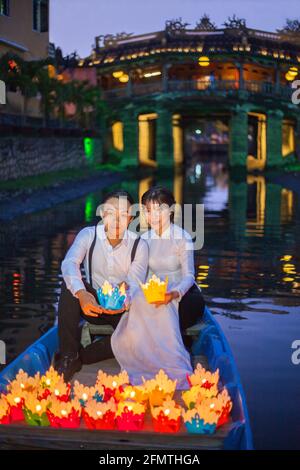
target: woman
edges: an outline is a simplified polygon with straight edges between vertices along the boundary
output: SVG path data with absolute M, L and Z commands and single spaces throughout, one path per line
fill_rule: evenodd
M 152 229 L 142 235 L 143 239 L 147 241 L 149 248 L 149 269 L 148 278 L 155 274 L 162 280 L 168 275 L 168 289 L 164 301 L 153 304 L 147 303 L 142 290 L 133 298 L 129 310 L 121 319 L 111 338 L 111 345 L 115 356 L 122 368 L 127 370 L 131 383 L 138 384 L 142 382 L 142 376 L 146 379 L 153 377 L 162 367 L 171 379 L 177 379 L 177 389 L 183 389 L 187 387 L 186 375 L 192 372 L 190 356 L 183 343 L 179 322 L 179 303 L 181 299 L 195 283 L 194 272 L 193 243 L 189 233 L 173 223 L 175 201 L 172 193 L 166 189 L 157 187 L 151 189 L 142 196 L 142 203 L 145 210 L 146 220 Z

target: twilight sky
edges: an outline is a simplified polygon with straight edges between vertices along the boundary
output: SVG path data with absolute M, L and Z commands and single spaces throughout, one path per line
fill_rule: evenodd
M 270 31 L 274 31 L 285 23 L 286 18 L 299 19 L 299 0 L 239 0 L 50 0 L 50 41 L 61 47 L 65 56 L 76 49 L 81 57 L 89 56 L 94 41 L 94 37 L 101 34 L 116 33 L 124 31 L 128 33 L 145 33 L 164 29 L 165 20 L 181 17 L 193 27 L 203 13 L 208 13 L 219 28 L 225 20 L 234 13 L 239 17 L 246 19 L 249 27 Z

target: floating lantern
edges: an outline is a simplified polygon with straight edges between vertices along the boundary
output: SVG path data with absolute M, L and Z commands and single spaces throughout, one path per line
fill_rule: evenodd
M 142 289 L 146 299 L 148 303 L 163 301 L 165 300 L 165 295 L 167 291 L 168 281 L 168 277 L 166 277 L 164 281 L 160 280 L 154 273 L 147 283 L 143 284 L 141 283 L 140 285 Z
M 42 388 L 39 392 L 39 399 L 45 399 L 45 398 L 54 396 L 60 401 L 65 402 L 69 401 L 71 389 L 71 387 L 70 383 L 66 383 L 61 379 L 50 387 L 52 388 L 50 389 L 47 388 L 45 389 Z
M 4 396 L 3 395 L 0 399 L 0 424 L 9 424 L 11 420 L 10 413 L 10 406 L 8 402 Z
M 200 385 L 194 385 L 188 390 L 182 392 L 182 398 L 184 402 L 188 409 L 190 409 L 194 408 L 196 404 L 201 402 L 205 397 L 203 390 Z
M 27 392 L 25 392 L 23 388 L 21 388 L 19 384 L 15 383 L 13 387 L 11 387 L 10 392 L 6 395 L 6 399 L 10 406 L 10 410 L 11 420 L 14 421 L 20 421 L 24 420 L 23 408 L 24 402 L 24 398 Z
M 178 406 L 174 400 L 167 399 L 163 401 L 162 405 L 157 407 L 151 407 L 151 410 L 153 426 L 155 432 L 170 432 L 175 433 L 179 431 L 181 423 L 181 416 L 182 410 L 180 406 Z
M 191 387 L 195 385 L 199 385 L 202 389 L 202 393 L 207 397 L 216 396 L 218 393 L 219 369 L 212 373 L 213 372 L 208 371 L 198 363 L 192 375 L 187 375 L 187 379 Z
M 63 377 L 51 366 L 41 378 L 40 381 L 40 388 L 39 395 L 41 399 L 47 398 L 50 394 L 54 392 L 57 383 L 61 382 L 63 381 Z
M 232 402 L 230 397 L 226 388 L 217 395 L 217 397 L 207 398 L 201 402 L 201 405 L 208 407 L 214 410 L 218 417 L 218 420 L 216 426 L 217 428 L 223 425 L 229 421 L 229 418 L 232 407 Z M 198 403 L 195 405 L 198 406 Z
M 45 399 L 39 400 L 38 396 L 30 392 L 24 399 L 24 405 L 23 410 L 26 423 L 33 426 L 49 426 L 49 422 L 47 414 L 47 410 L 49 406 L 49 401 Z
M 125 431 L 137 431 L 142 429 L 144 424 L 145 412 L 145 405 L 132 401 L 123 401 L 118 403 L 117 408 L 116 417 L 117 429 Z
M 144 384 L 144 386 L 148 394 L 149 398 L 150 406 L 158 406 L 162 405 L 163 401 L 168 398 L 172 398 L 174 394 L 176 388 L 177 380 L 173 380 L 169 379 L 166 373 L 162 369 L 156 374 L 155 378 L 147 381 L 142 377 Z
M 115 429 L 115 417 L 117 409 L 116 403 L 112 397 L 109 401 L 105 402 L 98 402 L 94 400 L 89 400 L 86 405 L 82 413 L 86 426 L 90 429 Z
M 23 390 L 27 392 L 32 392 L 36 391 L 39 385 L 40 379 L 40 375 L 38 372 L 34 377 L 30 377 L 23 369 L 20 369 L 15 378 L 7 387 L 8 391 L 12 390 L 15 386 L 19 387 Z
M 91 387 L 85 386 L 77 381 L 75 381 L 74 384 L 73 391 L 74 397 L 78 399 L 82 406 L 84 407 L 88 401 L 89 400 L 95 399 L 97 402 L 101 402 L 104 395 L 104 390 L 102 386 L 96 387 Z
M 219 416 L 215 411 L 213 407 L 209 407 L 201 404 L 191 410 L 183 411 L 183 418 L 186 428 L 189 433 L 210 434 L 214 433 L 215 431 Z
M 57 428 L 75 428 L 79 427 L 80 423 L 81 409 L 81 405 L 78 399 L 74 399 L 68 402 L 63 402 L 59 400 L 54 396 L 50 396 L 52 397 L 48 397 L 49 404 L 49 408 L 47 410 L 47 415 L 51 426 Z
M 127 399 L 141 403 L 146 403 L 148 400 L 148 394 L 146 389 L 144 385 L 139 385 L 135 386 L 127 385 L 129 386 L 125 386 L 123 390 L 119 391 L 116 392 L 116 397 L 118 401 L 127 400 Z
M 123 308 L 126 297 L 126 293 L 125 284 L 123 283 L 119 286 L 114 286 L 107 281 L 105 281 L 101 287 L 97 291 L 97 295 L 100 306 L 106 309 L 111 310 L 119 310 Z
M 129 383 L 129 379 L 128 374 L 125 370 L 116 375 L 110 375 L 101 370 L 99 370 L 97 377 L 97 381 L 96 386 L 102 385 L 104 392 L 104 396 L 103 401 L 108 401 L 112 397 L 116 398 L 116 392 L 120 392 L 123 391 L 123 386 Z

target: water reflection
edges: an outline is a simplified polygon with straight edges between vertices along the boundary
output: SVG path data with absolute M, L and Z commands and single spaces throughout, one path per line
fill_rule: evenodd
M 203 203 L 205 207 L 205 240 L 203 249 L 196 253 L 197 282 L 201 287 L 207 300 L 223 327 L 233 348 L 247 393 L 257 447 L 263 447 L 267 444 L 292 446 L 293 439 L 284 437 L 296 422 L 274 422 L 274 426 L 281 426 L 282 432 L 267 439 L 266 414 L 261 402 L 272 387 L 267 380 L 272 382 L 275 389 L 279 375 L 285 376 L 290 385 L 287 395 L 290 401 L 300 392 L 299 370 L 290 364 L 290 345 L 300 331 L 300 264 L 299 255 L 300 225 L 299 194 L 287 185 L 260 175 L 230 176 L 222 163 L 202 164 L 196 162 L 183 174 L 178 172 L 172 176 L 153 174 L 139 180 L 133 178 L 122 183 L 122 188 L 130 191 L 136 200 L 153 184 L 165 185 L 171 189 L 179 203 Z M 20 217 L 0 227 L 0 323 L 1 339 L 6 340 L 8 360 L 12 359 L 54 323 L 61 277 L 60 262 L 79 229 L 96 221 L 95 213 L 104 191 L 109 191 L 110 187 L 48 210 L 27 216 Z M 279 403 L 268 399 L 268 412 L 275 414 Z M 265 376 L 255 368 L 253 364 L 261 364 L 265 371 Z M 277 352 L 272 356 L 268 350 L 275 347 Z M 289 401 L 284 405 L 289 409 Z

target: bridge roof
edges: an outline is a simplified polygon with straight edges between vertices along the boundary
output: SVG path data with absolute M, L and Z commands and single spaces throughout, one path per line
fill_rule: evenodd
M 300 64 L 300 33 L 269 32 L 247 28 L 243 29 L 232 29 L 226 28 L 209 31 L 184 29 L 186 30 L 173 32 L 161 31 L 137 35 L 127 34 L 99 36 L 95 38 L 95 47 L 89 57 L 80 60 L 79 66 L 94 66 L 105 67 L 117 64 L 143 60 L 151 56 L 177 54 L 186 55 L 190 54 L 215 55 L 235 55 L 242 58 L 246 56 L 259 56 L 272 61 Z

